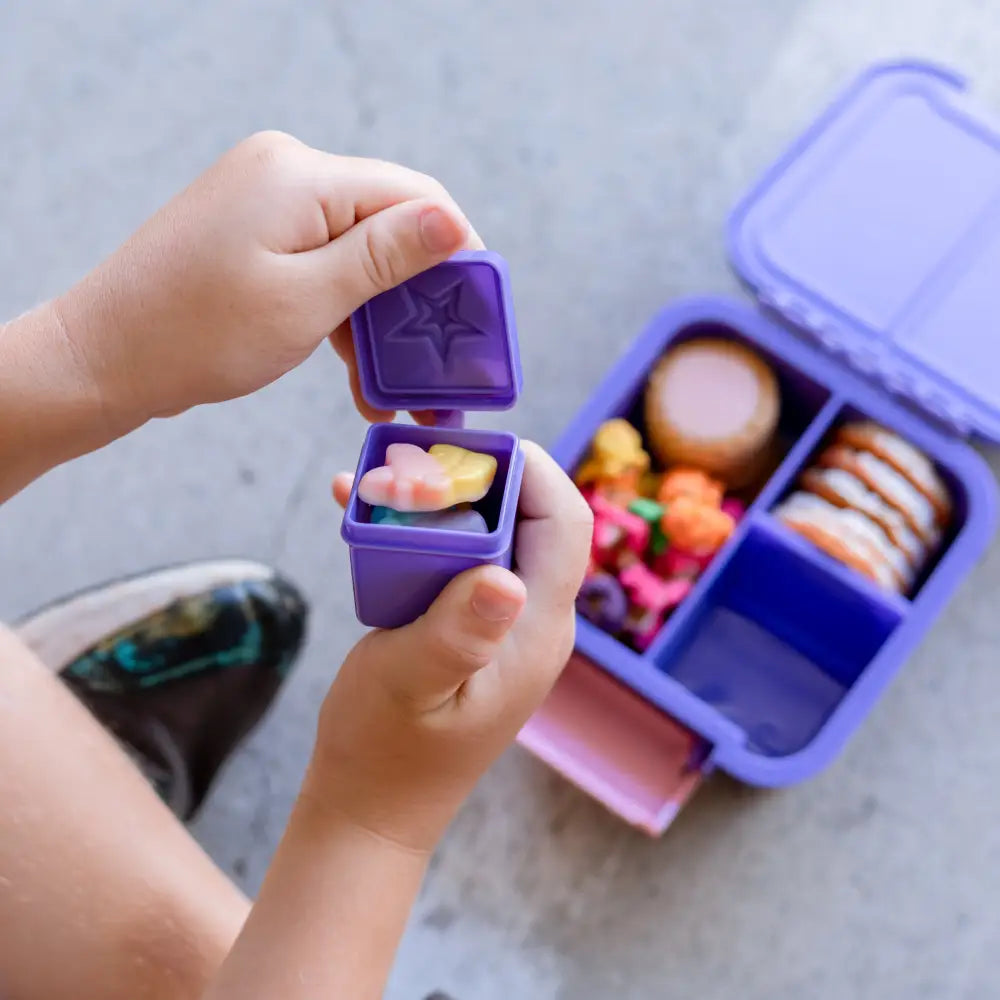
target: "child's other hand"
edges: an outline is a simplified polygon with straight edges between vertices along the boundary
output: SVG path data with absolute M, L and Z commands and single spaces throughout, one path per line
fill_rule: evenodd
M 567 661 L 574 642 L 574 602 L 587 564 L 592 532 L 592 514 L 577 490 L 553 460 L 536 445 L 523 443 L 526 460 L 515 545 L 517 575 L 495 566 L 476 568 L 455 579 L 422 618 L 403 629 L 371 632 L 349 654 L 322 707 L 316 752 L 303 793 L 319 809 L 336 813 L 377 835 L 417 850 L 430 850 L 478 778 L 511 741 L 548 692 Z M 334 496 L 344 505 L 351 487 L 349 473 L 334 481 Z
M 327 336 L 348 366 L 358 409 L 369 419 L 390 419 L 360 399 L 348 316 L 368 299 L 462 250 L 483 246 L 445 189 L 434 179 L 391 163 L 328 155 L 280 133 L 261 133 L 236 146 L 144 225 L 121 249 L 54 304 L 65 332 L 100 393 L 107 416 L 124 431 L 152 417 L 173 414 L 198 404 L 233 398 L 263 387 L 305 360 Z

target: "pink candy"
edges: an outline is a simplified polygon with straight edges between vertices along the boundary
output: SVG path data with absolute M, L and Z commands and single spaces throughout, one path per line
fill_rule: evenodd
M 385 466 L 372 469 L 365 473 L 359 485 L 358 494 L 361 500 L 374 506 L 383 506 L 399 511 L 419 512 L 440 510 L 448 506 L 451 480 L 438 460 L 420 447 L 405 443 L 393 443 L 387 447 Z
M 712 559 L 714 554 L 706 555 L 698 555 L 675 548 L 669 548 L 653 561 L 653 570 L 657 576 L 668 579 L 677 577 L 681 578 L 692 579 L 700 575 Z
M 619 579 L 634 606 L 643 610 L 637 615 L 632 615 L 624 627 L 639 651 L 647 649 L 662 626 L 668 613 L 681 603 L 693 587 L 692 579 L 680 578 L 663 580 L 641 563 L 635 563 L 621 572 Z
M 598 493 L 588 495 L 588 501 L 595 515 L 592 549 L 592 557 L 603 564 L 614 558 L 618 549 L 623 545 L 635 554 L 641 556 L 649 544 L 650 534 L 650 524 L 640 517 L 610 502 Z
M 662 579 L 640 562 L 631 565 L 621 572 L 619 580 L 631 599 L 632 603 L 646 610 L 659 614 L 663 614 L 677 606 L 690 591 L 692 587 L 691 580 L 679 577 L 667 580 Z
M 727 497 L 722 501 L 721 508 L 722 511 L 732 517 L 733 521 L 738 523 L 746 513 L 746 506 L 740 501 L 731 497 Z

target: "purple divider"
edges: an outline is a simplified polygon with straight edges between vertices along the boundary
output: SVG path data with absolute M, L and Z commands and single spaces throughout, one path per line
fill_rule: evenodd
M 714 741 L 742 740 L 742 733 L 735 724 L 714 712 L 710 713 L 677 681 L 658 667 L 648 655 L 637 653 L 581 616 L 577 615 L 576 649 L 660 709 L 666 711 L 678 721 Z M 688 711 L 676 711 L 678 700 L 684 704 L 689 702 Z
M 873 581 L 831 557 L 789 528 L 765 509 L 759 509 L 750 520 L 753 530 L 767 534 L 774 543 L 790 550 L 801 561 L 837 580 L 842 586 L 858 592 L 866 601 L 904 619 L 910 614 L 913 605 L 905 595 L 881 588 Z
M 726 751 L 739 751 L 746 760 L 787 758 L 806 751 L 857 682 L 910 613 L 910 605 L 867 584 L 864 578 L 826 559 L 760 511 L 751 520 L 742 543 L 677 636 L 677 641 L 658 665 L 705 706 L 739 727 L 741 740 L 726 742 Z

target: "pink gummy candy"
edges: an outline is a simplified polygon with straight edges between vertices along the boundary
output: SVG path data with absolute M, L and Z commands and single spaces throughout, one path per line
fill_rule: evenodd
M 620 575 L 619 579 L 633 603 L 644 610 L 657 614 L 661 614 L 676 607 L 687 595 L 692 587 L 691 580 L 682 577 L 666 580 L 660 578 L 640 562 L 626 568 Z
M 712 556 L 697 555 L 672 547 L 670 547 L 653 561 L 653 571 L 664 579 L 683 578 L 694 578 L 700 575 L 711 560 Z
M 722 511 L 732 517 L 734 522 L 738 522 L 746 512 L 746 507 L 742 502 L 734 498 L 728 497 L 723 500 L 721 507 Z
M 358 495 L 361 500 L 374 506 L 384 506 L 400 512 L 418 512 L 437 511 L 449 506 L 452 489 L 452 479 L 437 459 L 418 446 L 406 443 L 395 443 L 387 446 L 386 465 L 366 471 L 359 484 Z

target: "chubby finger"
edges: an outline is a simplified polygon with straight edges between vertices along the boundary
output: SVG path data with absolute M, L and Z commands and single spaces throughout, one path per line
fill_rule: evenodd
M 497 566 L 482 566 L 468 571 L 453 579 L 424 615 L 408 626 L 393 630 L 374 633 L 370 638 L 369 654 L 383 681 L 393 694 L 412 702 L 422 710 L 430 710 L 441 705 L 474 675 L 494 661 L 504 640 L 524 608 L 527 596 L 524 584 L 517 576 Z
M 317 193 L 326 217 L 331 240 L 336 238 L 357 222 L 400 203 L 429 198 L 444 204 L 457 215 L 463 214 L 447 189 L 435 178 L 399 164 L 382 160 L 338 155 L 312 149 L 315 160 Z M 483 242 L 466 219 L 466 236 L 459 249 L 485 249 Z
M 367 301 L 447 259 L 466 244 L 470 225 L 457 209 L 444 200 L 420 199 L 391 206 L 362 220 L 322 247 L 298 255 L 297 265 L 307 269 L 316 285 L 324 288 L 329 311 L 327 329 L 335 329 Z
M 525 465 L 519 500 L 520 519 L 515 539 L 515 557 L 518 574 L 525 582 L 532 604 L 548 610 L 563 611 L 572 607 L 586 572 L 593 532 L 593 515 L 588 505 L 572 481 L 551 457 L 534 442 L 523 441 Z
M 346 508 L 350 495 L 353 484 L 354 474 L 347 472 L 340 472 L 334 478 L 332 485 L 332 493 L 335 500 L 342 508 Z
M 395 411 L 383 410 L 373 406 L 365 399 L 362 393 L 350 321 L 345 319 L 328 338 L 334 350 L 347 367 L 349 386 L 355 406 L 361 416 L 371 423 L 390 422 L 395 416 Z

